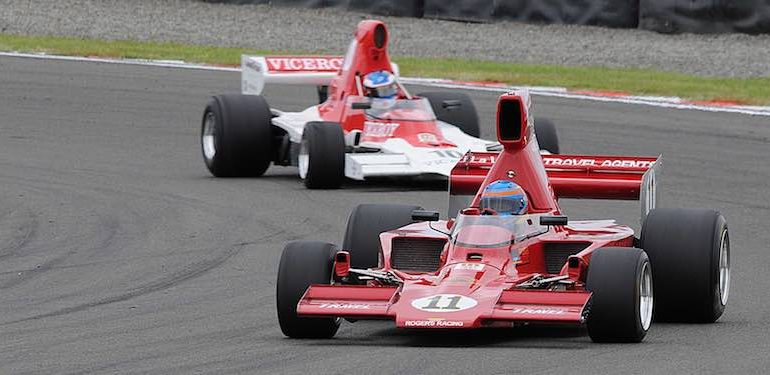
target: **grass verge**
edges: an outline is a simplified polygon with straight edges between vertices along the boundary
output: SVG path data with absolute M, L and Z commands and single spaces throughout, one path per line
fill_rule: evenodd
M 513 85 L 556 86 L 579 90 L 615 91 L 643 95 L 677 96 L 693 100 L 733 102 L 747 104 L 770 105 L 770 77 L 744 79 L 734 78 L 706 78 L 652 70 L 519 64 L 459 59 L 396 57 L 402 76 L 444 78 L 468 81 L 483 81 L 500 82 Z M 183 60 L 190 62 L 224 65 L 239 65 L 241 54 L 281 54 L 281 52 L 242 48 L 222 47 L 161 42 L 111 41 L 78 38 L 0 34 L 0 51 L 41 52 L 63 55 L 124 58 L 163 59 Z

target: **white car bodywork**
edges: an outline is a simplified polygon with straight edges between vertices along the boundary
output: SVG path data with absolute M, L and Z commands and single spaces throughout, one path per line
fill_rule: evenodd
M 356 144 L 356 139 L 360 138 L 353 134 L 360 131 L 353 131 L 345 136 L 346 144 L 352 152 L 345 153 L 345 176 L 355 180 L 362 180 L 369 177 L 436 175 L 448 177 L 453 167 L 462 156 L 469 151 L 477 152 L 499 150 L 499 143 L 480 139 L 466 134 L 457 127 L 437 120 L 439 129 L 446 140 L 452 143 L 457 147 L 417 147 L 400 138 L 390 138 L 382 142 L 363 142 Z M 287 65 L 294 63 L 299 69 L 312 63 L 327 69 L 310 70 L 306 67 L 289 73 L 272 71 L 266 57 L 242 56 L 242 93 L 248 95 L 257 95 L 261 93 L 266 83 L 316 85 L 327 85 L 336 74 L 332 69 L 343 63 L 342 58 L 296 58 L 296 62 L 287 58 L 279 63 Z M 311 121 L 325 121 L 319 114 L 318 104 L 300 112 L 285 112 L 275 109 L 271 109 L 274 116 L 271 121 L 273 125 L 286 131 L 292 144 L 301 144 L 304 126 Z M 394 72 L 399 72 L 394 63 Z M 366 150 L 366 152 L 355 152 L 358 150 Z
M 368 177 L 397 176 L 439 175 L 448 177 L 457 161 L 468 151 L 482 152 L 491 150 L 499 147 L 499 143 L 484 140 L 467 135 L 457 127 L 443 122 L 436 121 L 444 138 L 458 146 L 449 148 L 417 147 L 400 138 L 390 138 L 383 142 L 362 142 L 354 145 L 355 136 L 350 134 L 346 138 L 346 144 L 354 150 L 358 148 L 371 150 L 376 148 L 380 152 L 351 152 L 345 154 L 345 173 L 346 177 L 357 180 L 362 180 Z M 324 121 L 319 114 L 317 106 L 313 106 L 301 112 L 284 112 L 277 110 L 272 110 L 275 116 L 272 120 L 273 125 L 285 130 L 289 135 L 290 141 L 297 144 L 301 142 L 303 129 L 308 122 L 319 121 Z

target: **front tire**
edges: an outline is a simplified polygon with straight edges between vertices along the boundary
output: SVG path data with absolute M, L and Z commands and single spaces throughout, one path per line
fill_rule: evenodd
M 211 174 L 217 177 L 251 177 L 260 176 L 265 173 L 272 160 L 272 129 L 270 108 L 263 97 L 251 95 L 221 95 L 213 97 L 207 105 L 203 115 L 201 130 L 201 148 L 204 161 Z
M 593 292 L 587 323 L 587 327 L 590 338 L 595 342 L 641 342 L 646 335 L 651 325 L 653 313 L 653 288 L 652 268 L 648 258 L 643 250 L 634 248 L 601 248 L 593 252 L 589 264 L 586 289 Z
M 344 180 L 345 152 L 344 134 L 340 125 L 332 122 L 308 122 L 304 128 L 298 161 L 299 173 L 307 188 L 314 189 L 334 189 L 339 188 Z
M 342 248 L 350 253 L 351 267 L 361 269 L 376 268 L 379 262 L 380 246 L 380 233 L 399 228 L 412 223 L 412 211 L 422 209 L 420 206 L 406 205 L 381 204 L 359 204 L 351 213 L 348 219 L 346 232 Z
M 333 244 L 313 241 L 297 241 L 287 244 L 283 251 L 280 261 L 276 289 L 277 310 L 280 328 L 285 335 L 292 338 L 330 338 L 334 336 L 339 328 L 340 322 L 338 318 L 301 318 L 297 316 L 297 304 L 311 284 L 330 284 L 332 277 L 333 257 L 337 250 Z
M 726 307 L 729 294 L 730 280 L 730 248 L 729 235 L 726 219 L 717 211 L 705 209 L 654 209 L 647 215 L 642 228 L 640 243 L 649 256 L 655 272 L 654 281 L 659 288 L 655 308 L 657 321 L 697 323 L 713 323 L 722 315 Z

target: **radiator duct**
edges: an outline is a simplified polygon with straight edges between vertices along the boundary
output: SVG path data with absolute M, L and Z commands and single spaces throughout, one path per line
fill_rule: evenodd
M 588 245 L 584 243 L 546 243 L 544 246 L 544 254 L 546 266 L 546 270 L 548 274 L 559 274 L 562 268 L 566 263 L 570 255 L 574 255 L 585 249 Z
M 440 265 L 440 257 L 446 241 L 441 239 L 421 239 L 402 237 L 397 237 L 392 240 L 392 244 L 390 262 L 392 267 L 399 270 L 407 272 L 433 272 L 437 271 Z

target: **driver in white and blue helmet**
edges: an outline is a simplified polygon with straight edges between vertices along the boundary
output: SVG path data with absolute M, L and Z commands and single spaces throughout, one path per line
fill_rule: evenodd
M 522 187 L 512 181 L 504 180 L 498 180 L 489 184 L 484 190 L 481 196 L 479 207 L 482 212 L 487 211 L 503 216 L 518 215 L 522 215 L 527 212 L 528 202 L 526 193 Z
M 376 71 L 368 74 L 364 77 L 363 84 L 365 93 L 365 96 L 383 99 L 394 99 L 398 92 L 398 86 L 396 82 L 396 77 L 390 72 L 382 70 L 383 71 Z

